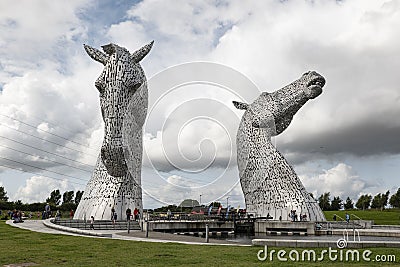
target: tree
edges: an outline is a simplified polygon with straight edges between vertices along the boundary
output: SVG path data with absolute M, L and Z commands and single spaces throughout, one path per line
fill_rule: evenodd
M 74 203 L 74 191 L 66 191 L 65 193 L 64 191 L 63 198 L 63 204 L 72 203 Z
M 6 202 L 8 201 L 7 192 L 6 192 L 4 187 L 2 185 L 0 188 L 0 201 L 6 201 Z
M 23 210 L 23 207 L 24 205 L 21 200 L 18 200 L 14 202 L 15 209 L 19 210 Z
M 388 190 L 382 197 L 381 206 L 381 210 L 385 209 L 384 208 L 388 203 L 390 191 Z
M 366 195 L 361 195 L 359 199 L 357 200 L 356 205 L 357 208 L 360 209 L 364 210 L 369 208 L 371 203 L 372 197 L 371 195 L 365 194 Z
M 398 188 L 397 192 L 391 196 L 389 203 L 390 205 L 396 208 L 400 208 L 400 188 Z
M 374 196 L 371 204 L 371 208 L 372 208 L 376 209 L 380 207 L 381 199 L 382 197 L 380 192 L 379 194 L 378 194 Z
M 331 207 L 330 205 L 331 210 L 339 210 L 342 206 L 342 198 L 341 200 L 339 196 L 335 197 L 334 197 L 331 203 Z
M 60 204 L 61 196 L 60 192 L 57 188 L 57 190 L 53 190 L 50 195 L 50 197 L 46 199 L 46 203 L 47 202 L 51 204 L 53 204 L 57 206 Z
M 323 210 L 330 210 L 331 206 L 330 208 L 330 192 L 327 192 L 320 196 L 318 200 L 320 208 Z
M 212 202 L 210 205 L 214 207 L 218 207 L 222 206 L 220 202 Z
M 347 210 L 352 209 L 354 208 L 354 204 L 352 200 L 351 200 L 348 196 L 344 205 L 344 208 Z
M 371 208 L 378 209 L 379 209 L 383 210 L 386 205 L 387 205 L 389 193 L 391 192 L 387 191 L 384 195 L 382 192 L 382 194 L 380 193 L 374 196 L 374 197 L 371 204 Z
M 75 198 L 75 204 L 78 205 L 81 199 L 84 192 L 85 191 L 79 191 L 79 189 L 76 193 Z

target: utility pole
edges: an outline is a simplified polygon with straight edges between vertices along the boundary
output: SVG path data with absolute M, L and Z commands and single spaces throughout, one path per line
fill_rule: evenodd
M 199 203 L 201 207 L 201 200 L 202 194 L 200 194 L 200 200 L 199 198 L 200 202 Z

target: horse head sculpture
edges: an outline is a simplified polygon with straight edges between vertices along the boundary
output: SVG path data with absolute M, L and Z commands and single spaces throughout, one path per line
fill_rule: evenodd
M 154 42 L 151 42 L 138 50 L 132 54 L 126 49 L 115 44 L 110 44 L 102 46 L 104 53 L 87 45 L 83 45 L 90 57 L 104 65 L 104 69 L 94 84 L 100 93 L 100 103 L 102 116 L 105 124 L 103 143 L 101 149 L 101 159 L 106 168 L 108 173 L 113 176 L 122 176 L 126 174 L 127 170 L 127 163 L 126 163 L 123 149 L 122 134 L 123 121 L 126 113 L 128 104 L 138 89 L 147 81 L 139 62 L 148 54 Z
M 281 134 L 289 125 L 296 113 L 308 100 L 313 99 L 320 95 L 326 80 L 319 74 L 313 71 L 308 71 L 298 79 L 286 86 L 272 93 L 263 92 L 254 102 L 250 104 L 233 101 L 234 106 L 245 111 L 239 126 L 237 137 L 237 157 L 240 180 L 245 199 L 247 212 L 256 214 L 256 216 L 278 218 L 285 220 L 291 220 L 290 216 L 299 213 L 308 220 L 317 221 L 326 220 L 316 201 L 307 192 L 293 169 L 271 142 L 271 137 Z
M 141 173 L 142 149 L 142 128 L 147 114 L 148 96 L 146 78 L 140 62 L 152 49 L 153 41 L 131 54 L 126 48 L 111 43 L 102 47 L 104 52 L 90 46 L 84 45 L 86 51 L 90 57 L 105 66 L 95 83 L 95 87 L 99 90 L 101 112 L 104 123 L 104 138 L 94 172 L 85 190 L 74 217 L 76 219 L 82 219 L 86 217 L 94 216 L 96 220 L 110 219 L 112 209 L 121 219 L 127 208 L 142 210 Z

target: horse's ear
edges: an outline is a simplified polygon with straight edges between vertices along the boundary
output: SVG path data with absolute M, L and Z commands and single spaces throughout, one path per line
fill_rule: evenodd
M 148 44 L 137 50 L 131 54 L 131 59 L 135 62 L 137 63 L 141 61 L 150 51 L 153 45 L 154 41 L 154 40 Z
M 84 43 L 84 48 L 87 53 L 90 57 L 96 61 L 97 61 L 103 64 L 104 65 L 106 65 L 108 58 L 108 56 L 104 53 L 95 48 L 92 47 L 85 44 Z
M 249 105 L 249 104 L 241 102 L 233 101 L 232 102 L 237 109 L 247 110 Z

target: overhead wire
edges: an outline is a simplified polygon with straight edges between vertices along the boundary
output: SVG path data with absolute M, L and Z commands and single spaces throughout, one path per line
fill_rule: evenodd
M 5 165 L 4 165 L 0 163 L 0 166 L 22 172 L 37 175 L 48 178 L 56 180 L 64 181 L 67 180 L 68 183 L 71 183 L 80 185 L 85 186 L 85 184 L 80 183 L 68 180 L 68 179 L 65 179 L 57 178 L 45 175 L 38 173 L 31 172 L 23 170 L 13 167 Z
M 84 181 L 87 182 L 88 180 L 76 177 L 66 174 L 61 173 L 59 172 L 48 170 L 47 169 L 35 166 L 25 163 L 11 159 L 5 158 L 0 156 L 0 159 L 6 160 L 12 162 L 26 166 L 41 170 L 48 172 L 49 172 L 71 178 Z
M 59 143 L 48 140 L 34 135 L 14 128 L 3 123 L 0 123 L 0 125 L 1 125 L 8 128 L 13 130 L 24 134 L 40 140 L 56 145 L 70 150 L 93 157 L 97 157 L 97 155 L 95 155 L 83 152 L 80 150 L 65 146 L 66 145 L 59 144 Z
M 66 159 L 80 164 L 83 165 L 90 166 L 88 167 L 94 168 L 94 166 L 69 158 L 52 152 L 39 148 L 23 143 L 7 137 L 3 136 L 0 135 L 0 138 L 3 138 L 16 143 L 20 144 L 24 146 L 29 147 L 33 149 L 41 151 L 49 154 L 54 155 L 58 157 Z
M 62 165 L 66 166 L 79 170 L 84 171 L 89 173 L 93 172 L 91 171 L 87 170 L 74 166 L 64 163 L 60 162 L 45 158 L 46 157 L 40 157 L 42 156 L 32 154 L 16 149 L 6 146 L 0 144 L 0 146 L 5 148 L 11 150 L 28 155 L 35 157 L 37 157 L 46 161 L 51 162 Z
M 23 124 L 33 128 L 40 131 L 62 139 L 72 143 L 74 143 L 78 145 L 83 146 L 92 150 L 95 150 L 96 152 L 96 149 L 92 148 L 89 146 L 75 141 L 57 134 L 52 133 L 52 132 L 41 129 L 33 125 L 15 118 L 4 114 L 0 114 L 1 115 L 10 119 L 13 120 L 17 121 Z M 46 122 L 44 123 L 50 124 L 64 129 L 66 129 L 62 127 L 53 123 Z

